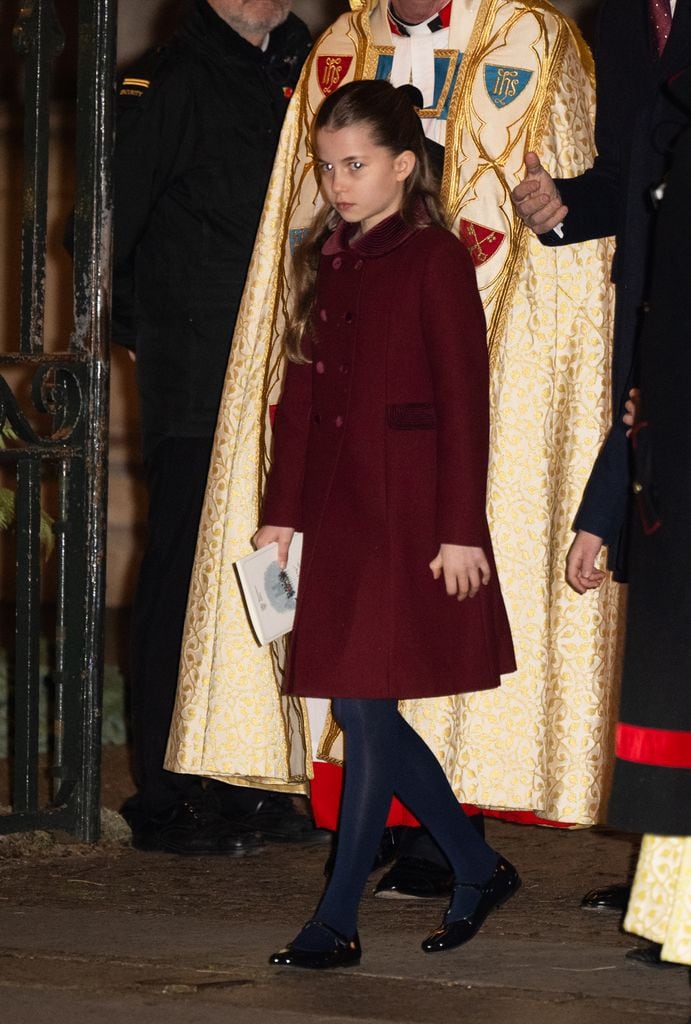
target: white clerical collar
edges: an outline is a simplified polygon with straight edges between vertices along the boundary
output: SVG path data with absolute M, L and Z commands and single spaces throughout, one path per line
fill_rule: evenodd
M 405 36 L 423 36 L 449 28 L 452 0 L 447 0 L 443 7 L 429 19 L 415 25 L 403 21 L 397 13 L 393 3 L 389 2 L 387 13 L 391 30 L 394 35 Z

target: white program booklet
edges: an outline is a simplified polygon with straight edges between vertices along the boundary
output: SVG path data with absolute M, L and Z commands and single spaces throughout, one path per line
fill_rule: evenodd
M 288 563 L 285 570 L 280 569 L 277 560 L 278 545 L 274 542 L 238 560 L 234 564 L 242 590 L 249 619 L 258 642 L 262 647 L 292 630 L 295 610 L 302 549 L 302 533 L 295 533 L 289 549 Z

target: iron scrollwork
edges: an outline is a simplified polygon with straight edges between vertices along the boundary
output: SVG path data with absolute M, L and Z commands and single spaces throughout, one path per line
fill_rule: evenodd
M 52 417 L 52 426 L 49 434 L 44 434 L 35 429 L 24 412 L 6 380 L 0 375 L 0 424 L 8 422 L 12 429 L 16 440 L 28 445 L 62 449 L 71 442 L 82 421 L 84 382 L 76 364 L 57 360 L 40 364 L 33 377 L 31 388 L 32 399 L 37 412 Z M 5 458 L 17 453 L 17 447 L 9 447 L 2 450 Z

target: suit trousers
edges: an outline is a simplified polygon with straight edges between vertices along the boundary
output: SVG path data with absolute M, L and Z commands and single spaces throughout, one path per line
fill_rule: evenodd
M 169 437 L 159 442 L 145 460 L 145 473 L 149 499 L 147 541 L 141 565 L 132 611 L 130 634 L 131 712 L 135 778 L 139 794 L 127 805 L 146 819 L 164 816 L 180 800 L 201 791 L 201 779 L 166 771 L 163 764 L 175 698 L 184 619 L 212 444 L 212 438 Z

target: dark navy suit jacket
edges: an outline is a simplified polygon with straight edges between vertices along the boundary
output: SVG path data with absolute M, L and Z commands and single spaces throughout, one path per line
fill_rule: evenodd
M 616 252 L 612 274 L 617 294 L 613 352 L 612 427 L 595 463 L 573 526 L 601 536 L 609 548 L 609 563 L 618 578 L 623 578 L 625 563 L 625 536 L 630 490 L 629 447 L 621 417 L 629 388 L 636 382 L 636 343 L 648 287 L 653 209 L 649 192 L 666 174 L 674 141 L 686 122 L 685 114 L 664 88 L 668 79 L 691 63 L 691 0 L 678 0 L 669 40 L 660 60 L 653 49 L 647 0 L 603 0 L 595 49 L 597 88 L 596 144 L 599 153 L 592 168 L 578 177 L 556 183 L 569 212 L 564 223 L 563 241 L 552 232 L 540 238 L 546 245 L 562 245 L 615 234 Z

